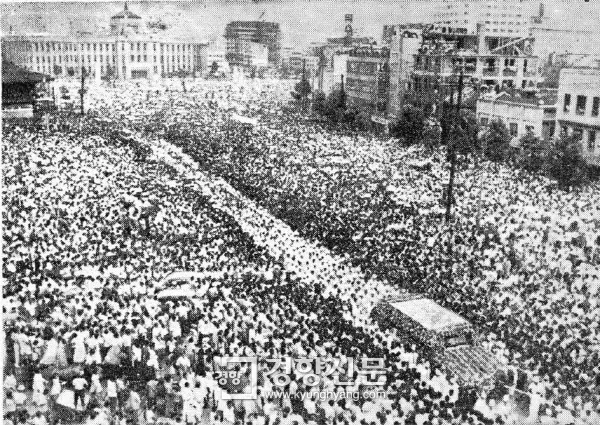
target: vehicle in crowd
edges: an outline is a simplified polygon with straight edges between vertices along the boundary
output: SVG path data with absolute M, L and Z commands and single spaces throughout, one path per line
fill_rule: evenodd
M 413 342 L 421 346 L 432 359 L 454 374 L 464 387 L 491 381 L 499 368 L 499 363 L 494 355 L 479 344 L 479 336 L 474 326 L 463 317 L 441 306 L 434 301 L 421 295 L 407 292 L 381 299 L 374 308 L 370 316 L 385 328 L 395 328 L 399 339 Z

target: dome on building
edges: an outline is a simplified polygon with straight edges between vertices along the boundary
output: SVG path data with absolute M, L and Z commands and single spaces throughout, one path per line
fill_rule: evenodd
M 134 33 L 139 33 L 142 28 L 142 18 L 129 10 L 126 2 L 122 11 L 111 17 L 110 22 L 111 33 L 114 35 L 126 35 Z
M 125 2 L 124 9 L 124 10 L 118 13 L 111 17 L 111 20 L 120 19 L 141 19 L 141 17 L 132 12 L 128 10 L 128 6 Z

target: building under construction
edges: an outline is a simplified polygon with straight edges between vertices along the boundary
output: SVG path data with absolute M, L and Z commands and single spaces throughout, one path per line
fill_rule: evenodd
M 465 2 L 444 2 L 437 18 L 437 23 L 423 33 L 422 43 L 415 57 L 414 69 L 412 75 L 412 87 L 421 99 L 431 99 L 443 92 L 445 87 L 455 83 L 457 75 L 464 73 L 466 84 L 483 90 L 499 90 L 503 88 L 525 88 L 537 85 L 537 58 L 532 53 L 533 40 L 528 34 L 528 18 L 523 16 L 520 1 L 516 0 L 501 2 L 485 0 L 472 0 Z
M 224 35 L 227 43 L 227 47 L 226 58 L 231 66 L 243 66 L 247 63 L 245 59 L 248 55 L 247 48 L 255 44 L 266 45 L 268 53 L 268 61 L 269 65 L 278 66 L 281 61 L 281 32 L 279 23 L 259 21 L 234 21 L 227 24 Z

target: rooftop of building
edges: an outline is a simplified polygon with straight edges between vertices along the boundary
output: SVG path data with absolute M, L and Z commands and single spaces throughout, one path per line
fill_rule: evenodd
M 378 48 L 371 46 L 367 46 L 365 47 L 356 47 L 348 51 L 349 57 L 359 57 L 380 58 L 385 59 L 389 58 L 390 50 L 386 47 L 382 47 Z
M 2 61 L 2 84 L 21 83 L 38 83 L 44 81 L 49 81 L 53 79 L 53 78 L 47 75 L 41 73 L 33 72 L 18 66 L 10 62 L 6 61 Z
M 138 15 L 132 12 L 128 9 L 128 7 L 127 3 L 125 3 L 124 8 L 124 10 L 116 14 L 111 17 L 111 20 L 120 19 L 140 19 L 142 18 Z
M 344 36 L 340 37 L 333 37 L 327 38 L 327 43 L 331 45 L 341 45 L 348 46 L 359 45 L 370 44 L 374 41 L 372 37 L 353 37 Z
M 278 29 L 279 29 L 279 23 L 274 22 L 260 21 L 232 21 L 228 23 L 226 27 L 261 27 L 259 26 L 266 27 L 272 27 Z
M 517 90 L 512 92 L 504 91 L 497 93 L 494 92 L 486 94 L 481 97 L 481 100 L 526 105 L 537 105 L 556 106 L 558 95 L 556 90 L 529 91 Z

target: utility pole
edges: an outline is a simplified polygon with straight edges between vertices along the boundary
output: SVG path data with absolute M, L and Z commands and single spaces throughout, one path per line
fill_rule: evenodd
M 435 66 L 435 79 L 439 82 L 438 95 L 438 100 L 437 111 L 440 123 L 441 130 L 440 139 L 440 144 L 448 146 L 448 135 L 449 131 L 448 126 L 448 121 L 446 117 L 447 110 L 445 102 L 444 90 L 445 84 L 443 76 L 440 76 L 438 72 L 443 65 L 446 57 L 446 55 L 440 56 L 440 62 L 439 67 Z M 450 102 L 453 102 L 452 95 Z M 452 106 L 449 107 L 450 111 L 452 110 Z M 451 91 L 453 94 L 453 90 L 451 87 Z
M 346 108 L 346 96 L 344 84 L 344 75 L 340 75 L 341 79 L 341 83 L 340 100 L 339 98 L 340 103 L 339 106 L 345 110 Z
M 304 90 L 304 87 L 307 82 L 306 75 L 306 59 L 303 59 L 302 83 L 303 88 L 301 89 Z M 301 97 L 301 99 L 302 111 L 305 112 L 306 108 L 306 93 L 300 93 Z
M 81 78 L 80 97 L 80 103 L 81 101 L 80 108 L 80 112 L 83 117 L 84 113 L 84 102 L 85 82 L 85 70 L 84 65 L 82 62 L 81 74 Z
M 460 120 L 460 111 L 462 102 L 463 80 L 463 72 L 461 71 L 458 84 L 457 102 L 455 116 L 449 139 L 448 148 L 450 151 L 450 156 L 451 164 L 447 195 L 447 200 L 445 220 L 448 224 L 451 218 L 451 213 L 454 181 L 455 177 L 456 161 L 457 160 L 456 156 L 455 139 Z

